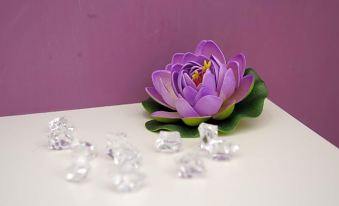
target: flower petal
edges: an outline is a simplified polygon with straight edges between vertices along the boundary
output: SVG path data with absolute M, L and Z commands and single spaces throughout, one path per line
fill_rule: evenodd
M 216 43 L 211 40 L 204 40 L 200 42 L 197 47 L 195 53 L 199 55 L 203 55 L 207 57 L 208 58 L 212 57 L 210 56 L 212 55 L 217 58 L 220 62 L 225 64 L 226 63 L 225 58 L 222 52 L 218 46 L 217 47 Z
M 172 57 L 171 65 L 172 64 L 183 64 L 183 61 L 184 53 L 175 53 Z
M 199 89 L 194 101 L 194 104 L 200 99 L 205 96 L 209 95 L 213 95 L 216 96 L 217 94 L 217 92 L 206 87 L 202 87 Z
M 171 72 L 167 70 L 157 70 L 152 73 L 152 81 L 155 88 L 159 94 L 161 94 L 160 87 L 160 80 L 162 79 L 166 81 L 167 83 L 171 78 Z
M 192 87 L 192 88 L 196 89 L 196 85 L 195 84 L 191 78 L 187 73 L 183 73 L 185 74 L 183 76 L 185 81 L 187 85 Z
M 234 99 L 237 103 L 241 101 L 249 95 L 252 90 L 254 85 L 254 81 L 255 79 L 253 75 L 248 75 L 241 79 L 241 80 L 239 88 L 238 87 L 232 96 L 231 99 Z
M 232 113 L 235 107 L 236 101 L 234 100 L 232 101 L 225 101 L 222 105 L 218 113 L 213 116 L 213 119 L 218 120 L 223 120 L 230 116 Z
M 239 87 L 241 76 L 240 71 L 239 67 L 240 69 L 240 66 L 238 62 L 233 60 L 230 60 L 227 64 L 228 69 L 232 69 L 233 71 L 236 82 L 236 87 Z
M 234 92 L 236 87 L 236 82 L 234 74 L 232 69 L 228 69 L 225 74 L 220 91 L 219 96 L 224 100 L 228 99 Z
M 151 114 L 151 116 L 156 120 L 160 122 L 169 123 L 175 122 L 179 121 L 181 117 L 180 117 L 179 113 L 175 112 L 159 111 L 157 111 Z
M 194 104 L 194 100 L 197 93 L 196 89 L 192 88 L 194 87 L 188 86 L 184 88 L 183 91 L 183 96 L 187 101 L 190 105 L 193 105 Z
M 211 116 L 208 116 L 204 117 L 192 117 L 182 118 L 182 120 L 186 125 L 191 126 L 197 126 L 201 123 L 206 121 L 211 118 L 209 117 Z
M 206 70 L 208 71 L 204 74 L 202 82 L 202 87 L 206 87 L 213 91 L 217 90 L 216 89 L 216 85 L 215 76 L 211 71 L 212 70 Z
M 200 116 L 193 108 L 184 98 L 180 97 L 176 100 L 176 104 L 175 104 L 177 112 L 183 117 L 196 117 Z
M 223 63 L 219 69 L 219 74 L 217 84 L 217 90 L 219 94 L 223 83 L 224 77 L 227 70 L 225 63 L 224 65 Z
M 207 95 L 198 100 L 195 105 L 194 108 L 200 115 L 201 116 L 210 116 L 216 114 L 219 110 L 223 102 L 223 99 L 217 96 L 211 95 Z
M 246 60 L 245 56 L 241 53 L 238 54 L 230 59 L 230 60 L 235 61 L 239 63 L 239 76 L 242 77 L 243 77 L 245 70 L 246 64 Z
M 197 56 L 190 52 L 186 53 L 185 53 L 183 57 L 183 62 L 186 63 L 192 61 L 194 61 L 196 57 Z
M 175 104 L 177 97 L 171 85 L 171 82 L 169 82 L 169 84 L 167 79 L 166 82 L 161 79 L 160 80 L 160 94 L 165 102 L 172 107 L 175 107 Z
M 171 81 L 172 87 L 177 96 L 178 96 L 179 92 L 179 89 L 177 84 L 175 83 L 177 82 L 179 73 L 175 71 L 173 72 L 172 70 L 171 77 Z
M 146 87 L 145 89 L 147 93 L 153 100 L 162 105 L 168 108 L 175 110 L 175 108 L 171 106 L 166 103 L 165 102 L 161 96 L 156 90 L 154 87 Z
M 172 64 L 168 64 L 165 66 L 165 70 L 171 71 L 172 67 Z

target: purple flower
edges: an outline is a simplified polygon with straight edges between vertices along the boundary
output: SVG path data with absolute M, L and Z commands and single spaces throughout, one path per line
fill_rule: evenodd
M 167 65 L 164 69 L 154 71 L 152 74 L 153 87 L 145 87 L 146 91 L 151 98 L 160 104 L 174 111 L 171 112 L 165 111 L 157 111 L 151 114 L 154 119 L 163 122 L 173 122 L 181 119 L 186 125 L 194 126 L 211 118 L 218 120 L 226 119 L 233 111 L 235 104 L 243 100 L 252 90 L 254 83 L 254 76 L 250 75 L 244 76 L 246 60 L 244 54 L 239 54 L 227 60 L 218 46 L 212 40 L 203 40 L 198 45 L 194 53 L 189 52 L 185 53 L 177 53 L 173 55 L 171 63 Z

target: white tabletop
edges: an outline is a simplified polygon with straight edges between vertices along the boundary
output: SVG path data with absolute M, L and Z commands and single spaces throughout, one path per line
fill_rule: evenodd
M 69 206 L 79 205 L 83 206 L 130 205 L 158 206 L 189 205 L 230 205 L 234 206 L 241 205 L 245 206 L 254 205 L 266 206 L 281 205 L 303 205 L 307 206 L 318 205 L 330 206 L 339 205 L 339 150 L 267 99 L 264 110 L 260 118 L 243 120 L 235 132 L 226 137 L 231 141 L 239 145 L 240 149 L 239 155 L 229 162 L 217 162 L 205 159 L 207 174 L 205 178 L 184 180 L 177 178 L 174 172 L 176 158 L 184 153 L 197 147 L 199 139 L 184 139 L 183 146 L 183 152 L 176 154 L 160 154 L 154 151 L 153 145 L 157 134 L 147 131 L 144 127 L 144 123 L 149 119 L 140 104 L 134 104 L 68 111 L 5 117 L 0 117 L 0 205 Z M 71 161 L 71 151 L 51 151 L 46 148 L 47 140 L 46 135 L 47 123 L 52 119 L 61 115 L 66 116 L 76 127 L 75 137 L 92 142 L 98 148 L 101 153 L 93 163 L 93 168 L 86 182 L 79 184 L 66 182 L 64 178 L 65 169 Z M 107 133 L 125 131 L 131 142 L 138 147 L 143 156 L 143 169 L 147 177 L 147 185 L 140 191 L 128 194 L 117 193 L 112 190 L 109 173 L 111 162 L 103 153 Z

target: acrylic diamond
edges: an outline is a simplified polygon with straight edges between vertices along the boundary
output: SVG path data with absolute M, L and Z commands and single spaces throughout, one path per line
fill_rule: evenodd
M 207 145 L 206 145 L 205 149 L 210 157 L 215 160 L 220 161 L 229 160 L 232 156 L 233 154 L 239 150 L 239 147 L 222 139 L 218 138 L 219 139 L 214 139 Z
M 93 160 L 97 155 L 97 153 L 94 146 L 90 143 L 85 141 L 81 141 L 77 143 L 72 147 L 72 150 L 74 154 L 74 156 L 78 157 L 82 157 L 87 159 L 89 160 Z
M 135 148 L 124 139 L 118 138 L 120 139 L 112 139 L 107 141 L 106 152 L 109 157 L 113 159 L 114 164 L 120 167 L 125 170 L 129 170 L 131 169 L 140 167 L 141 163 L 141 156 L 138 150 Z
M 158 138 L 155 143 L 155 148 L 156 146 L 157 151 L 163 152 L 172 153 L 180 151 L 181 147 L 182 140 L 181 139 L 180 133 L 175 131 L 175 132 L 160 131 L 159 137 Z
M 137 170 L 130 170 L 132 171 L 124 172 L 118 172 L 114 174 L 112 178 L 114 190 L 118 191 L 119 192 L 130 192 L 138 190 L 144 186 L 145 179 L 145 175 L 141 173 Z
M 200 155 L 193 153 L 189 153 L 180 158 L 177 164 L 178 164 L 178 171 L 177 173 L 179 177 L 184 178 L 192 178 L 202 176 L 204 175 L 206 171 L 205 168 L 204 163 L 200 156 Z
M 71 182 L 80 182 L 85 180 L 90 170 L 90 166 L 86 159 L 78 158 L 67 170 L 66 176 L 66 180 L 67 180 Z
M 198 128 L 200 136 L 201 143 L 200 145 L 201 149 L 205 149 L 211 141 L 212 140 L 218 138 L 218 126 L 205 123 L 201 123 Z
M 53 150 L 60 150 L 69 149 L 71 146 L 74 139 L 73 134 L 74 129 L 73 127 L 69 125 L 68 120 L 63 117 L 60 117 L 56 118 L 50 122 L 49 123 L 49 127 L 50 131 L 48 135 L 48 140 L 49 148 Z

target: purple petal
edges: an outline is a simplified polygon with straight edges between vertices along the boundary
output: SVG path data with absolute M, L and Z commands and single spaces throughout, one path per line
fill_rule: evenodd
M 172 65 L 171 71 L 174 72 L 179 72 L 181 69 L 183 65 L 181 64 L 176 64 Z
M 179 119 L 182 117 L 178 114 L 180 113 L 174 112 L 161 111 L 157 111 L 151 114 L 152 118 L 153 117 L 159 118 L 158 117 L 162 118 L 175 119 Z
M 234 93 L 231 98 L 235 100 L 237 103 L 243 100 L 251 91 L 253 87 L 254 83 L 254 76 L 250 75 L 248 75 L 241 79 L 241 80 L 239 88 L 238 87 Z
M 192 61 L 194 61 L 196 59 L 196 55 L 192 54 L 194 53 L 189 52 L 187 54 L 186 52 L 184 56 L 183 57 L 183 62 L 186 63 Z
M 175 83 L 179 80 L 178 79 L 179 72 L 174 71 L 174 73 L 172 70 L 171 77 L 171 82 L 173 89 L 177 96 L 178 96 L 179 92 L 179 89 L 177 84 Z
M 186 72 L 183 76 L 185 81 L 187 85 L 192 87 L 192 88 L 196 89 L 196 85 L 195 84 L 188 74 Z
M 236 83 L 235 76 L 232 69 L 228 69 L 225 74 L 223 82 L 221 87 L 219 96 L 224 100 L 228 99 L 234 92 L 236 87 Z
M 183 58 L 183 62 L 185 63 L 189 62 L 193 62 L 200 66 L 202 66 L 204 61 L 205 60 L 207 59 L 203 56 L 194 54 L 189 52 L 190 53 L 186 53 Z
M 211 55 L 215 56 L 220 62 L 225 64 L 226 63 L 225 58 L 222 52 L 218 46 L 211 40 L 204 40 L 199 43 L 196 49 L 195 53 L 199 55 L 203 55 L 209 58 L 211 57 Z
M 184 53 L 177 53 L 173 55 L 172 58 L 171 64 L 183 64 L 183 61 Z
M 213 96 L 217 95 L 217 92 L 214 90 L 212 90 L 206 87 L 202 87 L 199 89 L 194 101 L 195 103 L 201 98 L 207 95 L 215 95 Z
M 212 61 L 212 70 L 215 72 L 213 72 L 215 76 L 216 82 L 217 83 L 218 81 L 220 69 L 220 65 L 222 65 L 218 63 L 214 60 L 216 59 L 213 55 L 211 59 Z
M 204 74 L 202 82 L 202 87 L 206 87 L 210 89 L 211 90 L 215 91 L 216 89 L 215 75 L 210 71 L 212 70 L 206 70 L 208 71 Z
M 161 94 L 160 85 L 160 80 L 162 79 L 166 81 L 167 83 L 171 78 L 171 72 L 166 70 L 157 70 L 152 73 L 152 81 L 155 88 L 159 94 Z
M 195 117 L 200 116 L 193 108 L 184 98 L 180 97 L 179 97 L 176 102 L 176 109 L 181 116 L 184 117 Z
M 242 77 L 243 77 L 245 70 L 246 64 L 246 60 L 245 56 L 242 53 L 238 54 L 230 59 L 233 61 L 234 61 L 238 62 L 239 66 L 239 76 Z
M 175 110 L 175 108 L 170 106 L 166 103 L 165 103 L 163 99 L 160 95 L 156 90 L 154 87 L 146 87 L 145 89 L 147 93 L 153 100 L 162 105 L 168 108 Z
M 172 87 L 171 82 L 168 82 L 168 80 L 164 81 L 162 80 L 164 79 L 160 79 L 160 94 L 165 102 L 172 107 L 175 107 L 175 104 L 177 97 Z
M 236 83 L 236 87 L 239 87 L 241 77 L 239 67 L 240 69 L 239 64 L 237 61 L 231 60 L 227 63 L 227 65 L 228 69 L 232 69 L 235 77 Z
M 165 68 L 165 70 L 171 71 L 172 67 L 172 64 L 167 64 Z
M 219 94 L 223 83 L 224 77 L 227 70 L 225 63 L 224 65 L 223 63 L 219 69 L 219 74 L 217 84 L 217 90 Z
M 194 108 L 201 116 L 210 116 L 216 114 L 219 110 L 223 102 L 223 99 L 219 97 L 212 95 L 207 95 L 198 100 L 195 105 Z
M 178 91 L 181 95 L 183 91 L 183 89 L 182 80 L 184 72 L 185 71 L 181 70 L 178 75 L 177 81 L 172 83 L 176 84 L 175 83 L 177 84 Z
M 189 103 L 192 105 L 194 104 L 194 100 L 196 95 L 197 95 L 197 93 L 196 89 L 195 89 L 190 86 L 188 86 L 184 88 L 183 91 L 183 96 L 187 101 Z

